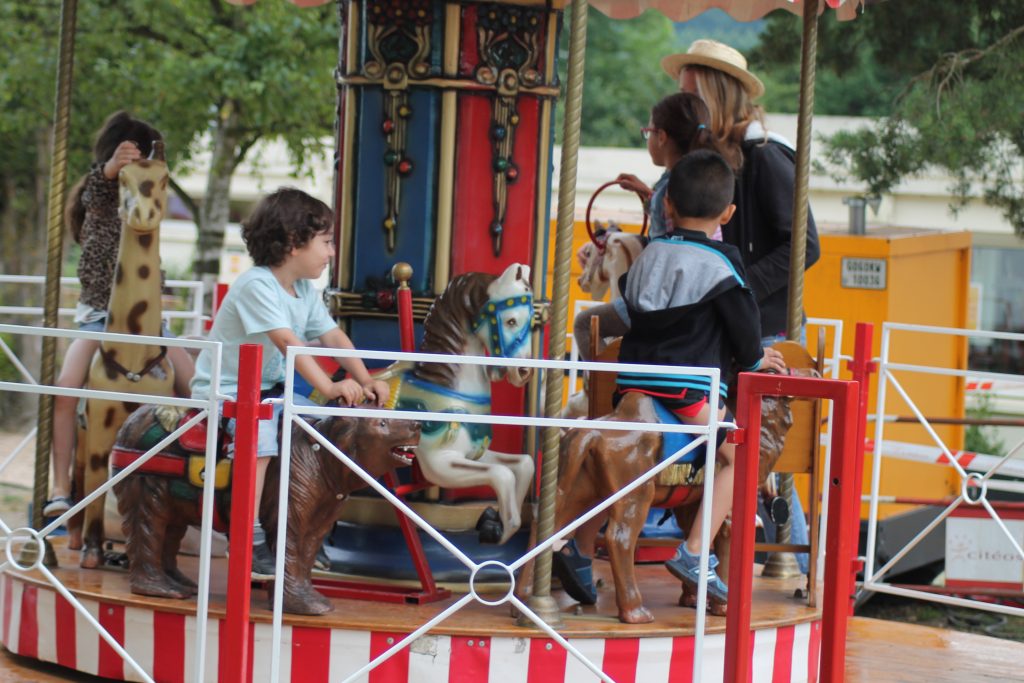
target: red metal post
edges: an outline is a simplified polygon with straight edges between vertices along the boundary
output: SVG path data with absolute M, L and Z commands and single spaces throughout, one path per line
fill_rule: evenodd
M 835 421 L 832 442 L 833 458 L 830 466 L 829 497 L 829 518 L 836 525 L 826 539 L 826 551 L 823 604 L 820 670 L 822 683 L 842 683 L 844 679 L 847 627 L 852 594 L 849 580 L 851 569 L 855 570 L 858 542 L 861 472 L 857 469 L 858 453 L 863 453 L 863 439 L 857 440 L 861 430 L 857 421 L 859 383 L 846 383 L 844 395 L 833 397 L 833 417 Z
M 216 283 L 214 293 L 212 304 L 211 315 L 210 319 L 206 321 L 205 328 L 208 332 L 212 327 L 213 321 L 229 289 L 229 285 L 225 283 Z
M 870 375 L 878 369 L 872 360 L 873 344 L 873 323 L 858 323 L 856 327 L 853 359 L 847 364 L 854 380 L 860 384 L 857 417 L 856 447 L 854 456 L 856 477 L 854 483 L 856 504 L 859 512 L 863 486 L 864 448 L 866 433 L 866 421 L 870 390 Z M 861 564 L 855 561 L 851 571 L 849 613 L 852 617 L 854 612 L 857 574 L 862 568 Z M 860 514 L 852 523 L 855 527 L 855 538 L 859 540 Z
M 391 271 L 398 285 L 397 292 L 397 302 L 400 331 L 401 351 L 406 352 L 415 352 L 414 324 L 412 304 L 412 295 L 408 282 L 412 275 L 412 267 L 405 263 L 397 263 Z M 436 584 L 419 537 L 417 528 L 409 518 L 396 508 L 396 514 L 422 588 L 421 594 L 429 599 L 442 595 Z M 384 475 L 384 482 L 401 498 L 397 479 L 393 471 Z M 414 464 L 414 470 L 418 470 L 418 466 Z M 446 588 L 443 593 L 447 595 Z
M 244 344 L 240 347 L 239 370 L 239 383 L 237 401 L 224 403 L 225 416 L 236 418 L 235 453 L 233 470 L 230 533 L 230 548 L 224 646 L 219 655 L 218 680 L 222 683 L 249 683 L 251 676 L 249 668 L 249 645 L 252 544 L 255 491 L 255 475 L 258 420 L 271 418 L 272 406 L 260 404 L 260 381 L 262 362 L 262 346 L 257 344 Z
M 400 343 L 402 352 L 415 352 L 414 323 L 412 304 L 412 293 L 408 283 L 412 275 L 412 267 L 405 263 L 397 263 L 392 270 L 393 276 L 397 283 L 397 303 L 400 331 Z M 415 568 L 421 583 L 423 594 L 434 595 L 438 590 L 419 537 L 417 528 L 407 516 L 397 509 L 395 511 Z M 398 481 L 393 471 L 386 473 L 384 481 L 398 496 Z M 413 469 L 418 471 L 418 466 L 414 464 Z
M 855 520 L 858 516 L 853 483 L 856 451 L 857 415 L 859 386 L 856 382 L 752 373 L 741 373 L 738 382 L 737 423 L 744 432 L 737 452 L 735 465 L 731 555 L 729 569 L 729 607 L 727 615 L 725 655 L 725 682 L 746 683 L 752 680 L 750 613 L 752 586 L 754 516 L 760 423 L 761 398 L 766 395 L 832 399 L 835 405 L 833 413 L 836 424 L 833 435 L 829 512 L 837 533 L 830 534 L 826 544 L 825 595 L 823 599 L 821 681 L 842 681 L 845 665 L 845 644 L 847 625 L 848 573 L 856 552 Z
M 412 293 L 408 283 L 412 275 L 412 267 L 405 263 L 397 263 L 392 269 L 392 274 L 397 284 L 397 304 L 399 323 L 401 351 L 406 352 L 415 352 L 414 324 L 412 304 Z
M 739 377 L 737 409 L 737 423 L 743 431 L 729 438 L 738 442 L 735 457 L 732 529 L 729 572 L 729 602 L 727 617 L 725 668 L 725 681 L 749 682 L 752 678 L 750 615 L 754 558 L 754 545 L 760 424 L 761 420 L 761 396 L 749 389 L 752 373 L 741 373 Z

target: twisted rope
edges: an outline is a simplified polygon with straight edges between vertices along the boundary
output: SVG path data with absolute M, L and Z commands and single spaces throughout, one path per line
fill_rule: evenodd
M 808 188 L 816 63 L 818 18 L 817 14 L 818 2 L 804 2 L 803 33 L 801 59 L 801 93 L 799 109 L 795 171 L 794 204 L 789 272 L 789 294 L 787 314 L 787 339 L 798 341 L 802 338 L 803 316 L 803 290 L 808 222 Z M 793 494 L 793 474 L 781 474 L 779 478 L 779 495 L 789 502 L 792 510 Z M 789 543 L 791 539 L 791 521 L 787 521 L 777 528 L 777 543 Z M 790 554 L 787 563 L 795 566 L 795 558 Z
M 550 324 L 548 358 L 564 357 L 568 310 L 570 270 L 574 226 L 575 194 L 582 105 L 584 64 L 588 5 L 586 0 L 573 0 L 571 10 L 570 49 L 565 106 L 564 130 L 560 171 L 552 302 L 550 310 Z M 554 526 L 560 433 L 559 428 L 549 427 L 543 430 L 543 456 L 537 530 L 538 543 L 553 534 Z M 558 413 L 562 406 L 564 376 L 561 372 L 546 372 L 545 415 L 552 416 Z M 551 554 L 549 550 L 536 558 L 533 595 L 541 598 L 550 596 L 551 578 Z
M 48 208 L 46 284 L 44 298 L 44 327 L 57 328 L 63 241 L 63 213 L 66 191 L 68 137 L 72 90 L 77 0 L 62 0 L 61 22 L 57 80 L 55 98 L 54 133 Z M 40 529 L 43 524 L 42 512 L 48 494 L 50 453 L 52 438 L 53 395 L 40 395 L 38 421 L 33 498 L 33 528 Z M 54 381 L 56 341 L 55 337 L 43 337 L 39 383 L 43 385 L 52 385 Z

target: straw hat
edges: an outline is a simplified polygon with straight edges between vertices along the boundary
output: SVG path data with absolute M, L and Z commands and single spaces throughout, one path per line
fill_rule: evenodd
M 679 53 L 666 56 L 661 60 L 661 66 L 668 75 L 677 81 L 681 70 L 687 65 L 698 65 L 722 71 L 740 81 L 752 99 L 756 99 L 764 93 L 765 89 L 761 80 L 747 70 L 747 61 L 741 53 L 728 45 L 710 39 L 701 39 L 693 42 L 686 53 Z

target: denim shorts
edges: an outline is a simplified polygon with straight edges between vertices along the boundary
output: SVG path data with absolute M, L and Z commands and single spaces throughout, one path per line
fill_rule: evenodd
M 258 421 L 256 456 L 261 457 L 277 456 L 280 450 L 279 433 L 279 427 L 284 408 L 283 402 L 274 402 L 273 407 L 273 414 L 271 419 Z M 227 456 L 233 457 L 234 453 L 235 418 L 227 421 L 226 430 L 231 438 Z M 313 406 L 319 405 L 305 397 L 298 394 L 293 394 L 293 404 L 301 406 Z
M 103 318 L 89 322 L 77 324 L 80 331 L 95 332 L 106 332 L 106 319 Z M 161 336 L 169 338 L 175 338 L 175 335 L 172 334 L 166 322 L 162 322 Z
M 626 303 L 622 297 L 611 300 L 615 311 L 623 322 L 629 327 L 631 323 Z

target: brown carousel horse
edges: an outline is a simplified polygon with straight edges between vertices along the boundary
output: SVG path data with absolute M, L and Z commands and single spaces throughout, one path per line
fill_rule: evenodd
M 187 527 L 200 525 L 205 442 L 205 429 L 198 435 L 191 430 L 114 487 L 126 542 L 131 592 L 138 594 L 169 598 L 186 598 L 195 594 L 196 584 L 177 568 L 177 554 Z M 317 549 L 339 515 L 348 494 L 367 485 L 362 479 L 337 459 L 325 451 L 301 428 L 292 424 L 291 467 L 284 575 L 283 610 L 289 613 L 319 615 L 332 610 L 331 602 L 313 588 L 310 577 Z M 375 478 L 411 461 L 399 452 L 413 448 L 419 439 L 419 423 L 384 417 L 379 418 L 327 417 L 313 424 L 317 431 Z M 147 405 L 132 414 L 118 433 L 112 457 L 115 470 L 128 466 L 190 416 L 179 408 Z M 276 540 L 280 459 L 273 458 L 269 467 L 259 517 L 271 545 Z M 217 466 L 216 481 L 215 527 L 230 520 L 230 460 L 220 459 Z
M 615 493 L 657 465 L 662 451 L 663 435 L 657 432 L 618 431 L 581 427 L 567 432 L 561 443 L 557 507 L 555 529 L 562 528 L 601 501 Z M 625 623 L 648 623 L 654 618 L 643 605 L 635 574 L 634 555 L 640 534 L 652 505 L 671 509 L 681 529 L 688 529 L 699 506 L 703 490 L 703 469 L 684 463 L 671 466 L 609 507 L 608 525 L 604 535 L 613 575 L 619 619 Z M 764 397 L 762 407 L 761 443 L 758 480 L 763 483 L 782 454 L 785 437 L 794 423 L 789 398 Z M 652 397 L 637 393 L 627 393 L 613 410 L 598 420 L 659 423 Z M 726 523 L 713 541 L 713 550 L 720 559 L 719 575 L 726 583 L 729 560 L 730 527 Z M 591 391 L 609 393 L 614 384 L 614 373 L 601 372 L 591 375 Z M 802 354 L 784 352 L 792 373 L 808 375 L 817 373 L 812 369 L 795 367 Z M 696 594 L 684 583 L 679 605 L 696 606 Z M 709 608 L 713 614 L 725 614 L 725 604 L 709 599 Z

